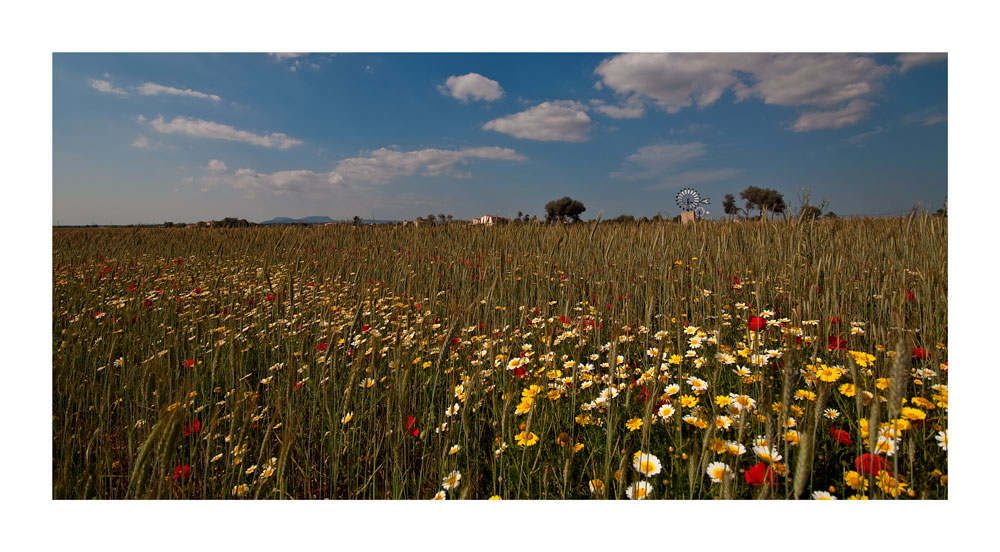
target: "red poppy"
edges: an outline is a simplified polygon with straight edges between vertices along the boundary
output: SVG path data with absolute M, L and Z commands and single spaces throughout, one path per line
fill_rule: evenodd
M 744 475 L 745 481 L 749 484 L 755 486 L 760 486 L 766 482 L 772 485 L 776 485 L 774 472 L 769 465 L 762 462 L 755 465 L 745 472 Z
M 909 289 L 905 291 L 905 300 L 908 302 L 914 302 L 916 301 L 916 297 L 913 291 Z
M 363 324 L 362 327 L 362 331 L 365 332 L 369 331 L 370 330 L 370 326 L 366 324 Z
M 322 351 L 328 350 L 327 349 L 328 345 L 325 343 L 321 343 L 317 345 L 317 350 Z
M 855 459 L 855 467 L 861 474 L 866 475 L 877 474 L 882 471 L 885 471 L 891 475 L 893 473 L 889 469 L 888 462 L 884 457 L 868 453 L 864 453 Z
M 456 346 L 460 344 L 461 342 L 461 338 L 457 337 L 453 337 L 451 342 L 452 346 Z
M 837 324 L 842 322 L 842 320 L 838 317 L 831 317 L 830 316 L 829 321 L 831 324 Z
M 267 294 L 265 298 L 268 301 L 272 301 L 275 299 L 275 295 L 271 294 Z
M 196 287 L 194 290 L 195 295 L 196 294 L 200 294 L 201 293 L 201 289 L 200 287 Z
M 514 369 L 514 373 L 515 377 L 525 377 L 526 371 L 524 367 L 520 366 Z
M 843 430 L 836 429 L 835 427 L 831 427 L 830 436 L 839 443 L 845 445 L 852 445 L 853 443 L 848 432 Z
M 192 367 L 196 364 L 195 363 L 194 359 L 188 359 L 183 362 L 183 366 L 186 367 Z
M 419 436 L 419 430 L 415 426 L 415 421 L 416 421 L 414 416 L 408 416 L 406 424 L 406 431 L 410 433 L 411 435 L 415 436 Z
M 758 331 L 766 326 L 766 321 L 763 317 L 757 316 L 752 316 L 749 322 L 749 329 L 754 331 Z
M 191 469 L 190 465 L 185 464 L 176 466 L 174 471 L 173 478 L 178 480 L 183 479 L 188 479 L 191 474 Z
M 304 388 L 304 383 L 301 381 L 299 381 L 295 383 L 293 389 L 294 390 L 296 391 L 301 389 Z
M 847 350 L 847 341 L 836 336 L 830 335 L 832 336 L 828 336 L 828 350 Z
M 926 360 L 929 356 L 928 351 L 924 348 L 913 348 L 912 353 L 913 358 L 922 360 Z
M 190 423 L 183 428 L 183 435 L 187 436 L 201 432 L 201 424 L 200 420 L 192 419 Z

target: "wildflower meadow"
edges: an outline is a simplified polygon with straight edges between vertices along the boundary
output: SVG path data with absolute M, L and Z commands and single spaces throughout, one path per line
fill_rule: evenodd
M 418 228 L 389 225 L 223 228 L 57 228 L 53 230 L 52 395 L 52 497 L 59 499 L 741 499 L 947 499 L 948 343 L 947 219 L 916 214 L 900 218 L 760 222 L 513 224 L 491 227 L 450 224 Z

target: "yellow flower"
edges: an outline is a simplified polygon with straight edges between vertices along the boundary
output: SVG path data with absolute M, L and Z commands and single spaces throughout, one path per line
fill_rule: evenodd
M 573 447 L 573 452 L 574 454 L 578 452 L 584 448 L 586 446 L 582 443 L 576 443 Z
M 517 406 L 515 411 L 518 415 L 526 413 L 532 409 L 533 400 L 529 398 L 523 398 Z
M 522 431 L 515 436 L 515 440 L 519 446 L 525 447 L 529 447 L 535 445 L 539 439 L 537 435 L 532 432 Z
M 694 396 L 690 395 L 683 395 L 680 399 L 680 403 L 682 407 L 694 407 L 698 402 L 698 398 Z
M 501 500 L 501 497 L 498 495 L 493 495 L 487 500 Z
M 864 352 L 856 351 L 849 351 L 849 354 L 853 357 L 856 364 L 860 367 L 867 367 L 873 364 L 873 363 L 876 358 L 875 356 Z
M 841 385 L 838 389 L 841 394 L 847 397 L 852 397 L 856 395 L 856 386 L 852 383 L 846 383 Z
M 922 420 L 926 419 L 926 413 L 923 411 L 916 408 L 907 407 L 903 407 L 900 412 L 901 416 L 909 420 Z
M 537 395 L 542 391 L 542 387 L 538 385 L 531 385 L 530 387 L 523 390 L 522 395 L 523 398 L 533 398 Z
M 715 397 L 715 402 L 719 407 L 723 407 L 727 406 L 732 403 L 732 398 L 728 396 L 721 395 Z
M 899 481 L 885 470 L 881 470 L 878 474 L 875 480 L 877 485 L 882 491 L 895 497 L 906 488 L 907 484 Z
M 891 378 L 878 378 L 876 381 L 876 385 L 877 389 L 881 390 L 885 390 L 890 386 L 891 382 Z
M 604 485 L 601 479 L 594 479 L 589 482 L 589 489 L 592 494 L 599 493 L 603 493 L 604 489 Z
M 931 401 L 926 399 L 922 397 L 912 397 L 911 402 L 917 406 L 930 410 L 934 409 L 935 405 Z
M 814 392 L 803 389 L 800 389 L 795 391 L 794 398 L 797 400 L 803 400 L 803 399 L 811 401 L 816 401 L 816 395 Z
M 856 471 L 851 471 L 844 473 L 844 482 L 851 488 L 857 491 L 867 491 L 868 487 L 868 479 L 864 477 Z
M 836 367 L 828 367 L 824 366 L 815 372 L 817 376 L 821 381 L 828 382 L 833 382 L 840 378 L 844 373 L 843 369 Z
M 237 496 L 241 496 L 245 494 L 249 489 L 246 484 L 240 484 L 235 486 L 232 493 Z
M 626 427 L 630 430 L 628 431 L 633 431 L 637 430 L 641 428 L 643 424 L 643 420 L 640 418 L 632 418 L 626 422 Z

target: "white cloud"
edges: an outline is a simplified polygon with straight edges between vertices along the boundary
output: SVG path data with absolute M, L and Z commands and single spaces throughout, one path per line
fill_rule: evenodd
M 250 143 L 258 146 L 286 150 L 303 142 L 281 133 L 273 133 L 261 136 L 226 125 L 197 119 L 179 116 L 168 122 L 158 115 L 150 124 L 155 131 L 166 134 L 184 134 L 197 137 L 219 139 Z
M 904 73 L 913 68 L 938 62 L 947 61 L 948 53 L 905 53 L 897 56 L 897 60 L 900 64 L 899 72 Z
M 222 99 L 217 95 L 209 94 L 189 89 L 182 89 L 171 87 L 149 82 L 147 82 L 138 87 L 138 92 L 142 95 L 157 95 L 161 94 L 185 96 L 208 99 L 218 102 Z
M 486 130 L 493 130 L 516 137 L 542 141 L 557 141 L 580 142 L 586 141 L 591 124 L 591 120 L 585 112 L 586 108 L 583 104 L 573 101 L 556 101 L 541 103 L 525 111 L 504 117 L 485 123 L 482 128 Z
M 207 166 L 207 170 L 214 173 L 225 172 L 228 170 L 228 166 L 222 161 L 217 159 L 213 159 L 209 161 Z
M 144 136 L 140 136 L 133 141 L 131 145 L 134 147 L 141 149 L 150 149 L 150 144 L 148 139 Z
M 493 101 L 502 98 L 504 93 L 498 82 L 477 73 L 469 73 L 461 76 L 451 76 L 446 80 L 444 85 L 439 86 L 439 90 L 461 101 L 478 100 Z
M 115 87 L 107 81 L 90 78 L 89 81 L 91 87 L 99 91 L 106 93 L 111 93 L 121 95 L 129 95 L 125 90 Z
M 640 118 L 645 115 L 645 106 L 639 101 L 629 101 L 620 106 L 609 105 L 599 99 L 591 100 L 591 104 L 593 105 L 595 110 L 609 117 L 617 119 L 629 119 Z
M 797 132 L 802 132 L 823 129 L 836 129 L 853 125 L 865 119 L 872 106 L 871 102 L 865 100 L 855 99 L 840 109 L 820 111 L 810 111 L 802 113 L 796 121 L 790 128 Z
M 660 144 L 640 147 L 636 152 L 627 157 L 622 170 L 611 173 L 612 177 L 635 179 L 649 178 L 654 177 L 672 172 L 680 165 L 697 158 L 704 156 L 706 151 L 704 145 L 698 142 L 683 144 Z
M 366 156 L 344 159 L 331 172 L 319 173 L 308 170 L 295 170 L 261 173 L 251 169 L 242 168 L 230 173 L 224 163 L 213 159 L 209 164 L 210 174 L 191 180 L 207 188 L 224 184 L 245 192 L 252 196 L 259 192 L 272 192 L 276 194 L 291 192 L 321 192 L 335 189 L 356 190 L 384 184 L 398 177 L 418 175 L 463 178 L 471 175 L 466 171 L 460 171 L 456 168 L 476 159 L 522 161 L 523 156 L 508 148 L 490 147 L 479 147 L 456 150 L 428 149 L 405 152 L 381 148 L 372 152 Z
M 468 176 L 468 174 L 456 172 L 455 167 L 474 159 L 509 160 L 524 160 L 523 156 L 508 148 L 492 147 L 481 147 L 455 150 L 428 149 L 404 152 L 383 148 L 373 151 L 366 157 L 351 158 L 342 160 L 331 173 L 331 180 L 349 184 L 362 183 L 382 184 L 396 177 L 418 174 L 433 176 L 445 175 L 450 176 Z
M 279 61 L 289 59 L 291 59 L 307 55 L 306 53 L 269 53 L 268 55 Z
M 839 117 L 837 125 L 849 120 L 860 121 L 875 104 L 869 100 L 881 91 L 884 81 L 892 72 L 892 66 L 879 64 L 873 57 L 849 54 L 663 54 L 623 54 L 602 61 L 595 71 L 604 85 L 630 101 L 650 102 L 669 113 L 676 113 L 682 109 L 694 106 L 702 108 L 712 105 L 728 90 L 732 90 L 737 102 L 757 97 L 767 104 L 792 107 L 826 109 L 827 115 L 848 109 L 855 117 Z M 807 121 L 822 118 L 814 114 L 803 114 Z M 809 124 L 796 125 L 796 130 L 804 130 Z M 812 129 L 837 127 L 815 125 Z M 856 111 L 864 107 L 864 114 Z

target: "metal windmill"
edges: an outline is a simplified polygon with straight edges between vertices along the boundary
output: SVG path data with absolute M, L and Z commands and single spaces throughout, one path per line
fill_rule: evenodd
M 696 190 L 689 188 L 684 188 L 678 192 L 676 199 L 677 205 L 684 211 L 693 211 L 696 218 L 704 218 L 710 212 L 700 205 L 706 205 L 710 203 L 710 199 L 706 198 L 702 199 Z

